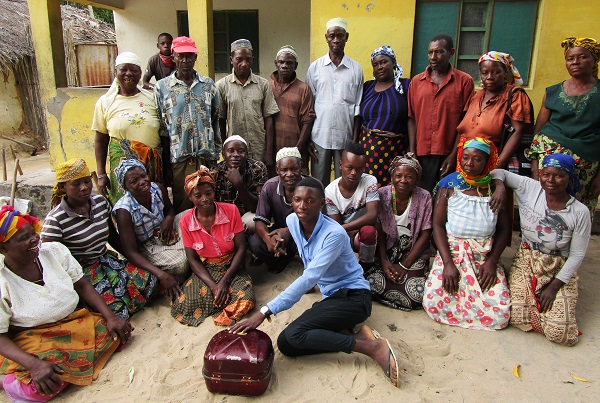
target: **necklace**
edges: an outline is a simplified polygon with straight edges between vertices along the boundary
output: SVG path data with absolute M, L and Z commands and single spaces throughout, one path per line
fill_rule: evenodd
M 393 213 L 396 215 L 402 215 L 398 213 L 397 208 L 396 195 L 395 188 L 392 184 L 391 188 L 392 190 L 392 205 Z M 410 198 L 409 198 L 407 203 L 407 207 L 406 207 L 407 209 L 410 203 Z
M 36 263 L 36 266 L 41 276 L 41 279 L 33 281 L 33 283 L 38 283 L 42 285 L 44 285 L 43 273 L 43 269 L 40 263 L 39 258 L 36 258 L 34 262 Z

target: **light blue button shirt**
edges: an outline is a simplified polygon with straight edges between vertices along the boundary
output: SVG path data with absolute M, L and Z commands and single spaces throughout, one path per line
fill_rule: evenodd
M 306 239 L 301 229 L 297 215 L 293 212 L 286 219 L 290 232 L 296 244 L 305 268 L 304 273 L 274 299 L 267 304 L 271 312 L 275 315 L 291 307 L 309 290 L 318 284 L 324 299 L 341 289 L 361 289 L 370 290 L 370 283 L 364 278 L 363 269 L 359 264 L 350 244 L 350 240 L 346 232 L 341 225 L 334 220 L 321 213 L 311 237 Z

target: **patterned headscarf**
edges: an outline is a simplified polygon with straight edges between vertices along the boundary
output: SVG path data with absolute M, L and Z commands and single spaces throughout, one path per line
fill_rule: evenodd
M 115 175 L 120 186 L 125 190 L 125 176 L 128 171 L 134 168 L 140 168 L 147 172 L 145 165 L 137 159 L 122 159 L 119 164 L 115 170 Z
M 455 188 L 461 190 L 480 188 L 484 189 L 489 187 L 491 183 L 491 179 L 490 172 L 497 167 L 499 160 L 497 147 L 489 140 L 478 137 L 471 139 L 467 139 L 462 137 L 458 145 L 457 156 L 457 171 L 442 178 L 439 182 L 436 187 L 443 188 Z M 461 164 L 463 153 L 466 148 L 474 148 L 486 153 L 489 157 L 481 174 L 477 176 L 470 176 L 465 173 Z
M 593 75 L 598 78 L 598 63 L 600 60 L 600 43 L 592 38 L 583 38 L 569 37 L 560 43 L 562 48 L 563 46 L 565 56 L 570 49 L 574 47 L 582 47 L 590 51 L 595 61 L 593 69 Z
M 376 56 L 381 55 L 385 55 L 391 58 L 394 65 L 394 86 L 396 90 L 400 94 L 404 93 L 401 82 L 401 78 L 403 74 L 403 68 L 397 63 L 396 56 L 391 46 L 385 45 L 374 50 L 371 55 L 371 63 Z
M 41 227 L 40 220 L 33 216 L 26 214 L 22 214 L 18 211 L 15 211 L 12 206 L 5 205 L 0 208 L 0 243 L 6 242 L 22 227 L 27 224 L 29 224 L 33 226 L 36 232 L 40 233 Z
M 66 194 L 63 187 L 58 185 L 65 182 L 90 176 L 90 171 L 83 159 L 79 158 L 75 158 L 67 161 L 56 166 L 56 183 L 53 188 L 53 193 L 51 201 L 51 206 L 54 207 L 59 204 L 61 200 Z
M 493 51 L 489 51 L 481 56 L 479 59 L 478 64 L 480 64 L 485 61 L 494 61 L 502 63 L 511 73 L 510 77 L 507 77 L 506 80 L 508 84 L 521 85 L 525 84 L 518 70 L 514 64 L 513 65 L 514 60 L 510 54 L 501 52 Z
M 566 190 L 571 196 L 575 197 L 575 194 L 581 190 L 582 188 L 580 181 L 575 172 L 576 163 L 574 159 L 571 155 L 559 153 L 553 153 L 555 154 L 546 155 L 542 161 L 541 169 L 549 167 L 558 168 L 564 170 L 569 176 L 570 180 Z
M 205 165 L 201 165 L 197 171 L 187 176 L 186 176 L 184 184 L 185 192 L 189 196 L 194 189 L 201 183 L 207 183 L 213 186 L 213 188 L 216 188 L 216 184 L 214 179 L 210 173 L 210 171 Z
M 422 173 L 422 168 L 419 162 L 415 156 L 412 152 L 409 152 L 403 156 L 396 156 L 392 161 L 390 165 L 389 173 L 391 177 L 396 168 L 403 166 L 407 166 L 414 169 L 416 172 L 419 179 Z

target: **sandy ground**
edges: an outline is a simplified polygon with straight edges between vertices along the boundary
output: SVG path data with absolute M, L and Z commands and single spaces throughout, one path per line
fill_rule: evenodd
M 275 348 L 274 370 L 269 388 L 260 400 L 269 402 L 356 401 L 397 402 L 442 401 L 458 402 L 493 401 L 536 401 L 575 402 L 596 401 L 600 392 L 600 367 L 596 364 L 600 353 L 600 312 L 592 310 L 600 301 L 600 296 L 596 291 L 600 285 L 600 274 L 597 269 L 600 263 L 600 238 L 594 235 L 586 259 L 580 271 L 580 295 L 577 313 L 582 335 L 578 344 L 570 348 L 549 343 L 541 334 L 524 332 L 512 327 L 496 332 L 468 330 L 434 323 L 423 311 L 402 312 L 374 303 L 372 317 L 366 322 L 391 341 L 399 356 L 401 372 L 399 390 L 393 387 L 377 364 L 364 355 L 339 353 L 296 358 L 285 357 Z M 154 303 L 133 317 L 134 335 L 129 346 L 112 357 L 96 381 L 88 387 L 71 387 L 64 391 L 57 400 L 69 402 L 145 401 L 156 402 L 239 402 L 251 399 L 243 397 L 210 394 L 207 390 L 201 374 L 204 352 L 210 338 L 220 329 L 209 319 L 196 328 L 183 326 L 170 317 L 168 302 L 164 299 Z M 254 280 L 259 305 L 267 302 L 301 274 L 302 267 L 299 259 L 281 274 L 267 273 L 263 267 L 250 267 L 249 271 Z M 318 292 L 304 296 L 291 310 L 282 313 L 270 323 L 265 321 L 261 327 L 273 340 L 286 325 L 321 297 Z M 505 250 L 502 261 L 507 266 L 514 253 L 514 248 Z M 520 365 L 521 380 L 513 376 L 513 367 Z M 133 381 L 129 383 L 129 371 L 133 366 L 135 375 Z M 589 382 L 577 380 L 571 376 L 586 378 Z M 518 244 L 515 232 L 512 245 Z

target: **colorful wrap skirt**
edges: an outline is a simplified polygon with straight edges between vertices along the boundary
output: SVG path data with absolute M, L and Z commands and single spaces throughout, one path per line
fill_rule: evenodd
M 437 322 L 480 330 L 497 330 L 505 328 L 509 322 L 511 301 L 504 270 L 499 264 L 497 268 L 497 277 L 494 286 L 486 291 L 482 290 L 478 282 L 477 278 L 481 265 L 485 263 L 487 255 L 491 250 L 492 244 L 492 238 L 480 239 L 470 239 L 458 238 L 448 235 L 448 243 L 454 263 L 459 271 L 459 291 L 455 294 L 448 294 L 442 286 L 444 264 L 438 251 L 430 273 L 425 284 L 425 296 L 423 300 L 423 307 L 429 316 Z
M 376 257 L 375 261 L 365 274 L 366 279 L 369 281 L 373 298 L 383 304 L 393 308 L 407 311 L 421 308 L 422 304 L 425 281 L 429 270 L 429 261 L 421 258 L 416 259 L 414 263 L 409 267 L 404 277 L 397 284 L 386 277 L 380 260 Z M 410 251 L 412 246 L 412 237 L 407 235 L 401 235 L 394 245 L 386 253 L 387 259 L 393 264 L 397 264 L 403 261 Z
M 132 140 L 120 140 L 111 137 L 108 148 L 109 168 L 108 172 L 111 187 L 108 191 L 108 200 L 112 206 L 124 195 L 124 190 L 120 187 L 115 174 L 115 171 L 122 159 L 134 159 L 138 160 L 144 164 L 146 168 L 148 176 L 151 182 L 163 183 L 162 152 L 161 147 L 151 148 L 140 142 Z
M 244 268 L 240 266 L 229 284 L 229 302 L 224 308 L 214 306 L 214 296 L 211 290 L 196 274 L 192 274 L 190 278 L 184 282 L 183 291 L 180 297 L 171 303 L 171 315 L 180 323 L 191 326 L 199 326 L 207 316 L 212 316 L 215 324 L 221 326 L 230 326 L 240 319 L 254 307 L 256 301 L 252 285 L 252 280 Z M 203 264 L 215 283 L 221 280 L 227 271 L 233 259 L 234 253 L 217 258 L 205 259 Z
M 587 161 L 567 148 L 561 145 L 542 133 L 539 133 L 534 136 L 529 152 L 525 155 L 531 160 L 537 160 L 541 162 L 545 156 L 555 153 L 561 153 L 571 155 L 575 160 L 576 164 L 575 168 L 577 177 L 578 177 L 582 186 L 582 190 L 575 195 L 576 199 L 583 203 L 588 208 L 593 219 L 598 202 L 598 198 L 592 198 L 589 196 L 592 184 L 592 180 L 598 173 L 600 166 L 600 162 L 591 162 Z
M 547 284 L 551 282 L 561 269 L 565 261 L 565 257 L 545 254 L 537 250 L 531 250 L 522 243 L 513 261 L 509 275 L 509 283 L 512 300 L 512 306 L 510 324 L 526 331 L 534 330 L 542 333 L 550 341 L 569 346 L 576 344 L 579 336 L 579 331 L 576 320 L 576 307 L 578 296 L 578 276 L 574 275 L 568 284 L 563 285 L 558 292 L 550 310 L 544 313 L 540 312 L 537 307 L 537 295 Z
M 73 384 L 82 386 L 91 384 L 95 380 L 110 357 L 119 346 L 120 340 L 114 340 L 109 333 L 104 319 L 101 315 L 93 313 L 84 308 L 77 310 L 65 318 L 59 321 L 24 330 L 17 333 L 12 340 L 23 351 L 45 361 L 58 365 L 65 372 L 58 376 L 64 383 L 54 395 L 42 395 L 36 388 L 33 382 L 29 371 L 19 364 L 0 355 L 0 373 L 6 375 L 3 385 L 6 393 L 11 400 L 22 401 L 47 401 L 69 384 Z
M 366 167 L 365 172 L 376 177 L 380 187 L 390 184 L 389 171 L 389 167 L 391 162 L 396 156 L 405 154 L 408 149 L 408 139 L 406 135 L 377 130 L 372 130 L 362 126 L 360 137 L 360 144 L 365 150 Z
M 115 314 L 127 320 L 133 314 L 143 308 L 152 297 L 159 284 L 158 279 L 154 274 L 138 268 L 126 261 L 118 258 L 115 252 L 108 251 L 94 263 L 89 265 L 82 264 L 84 276 L 92 285 Z

